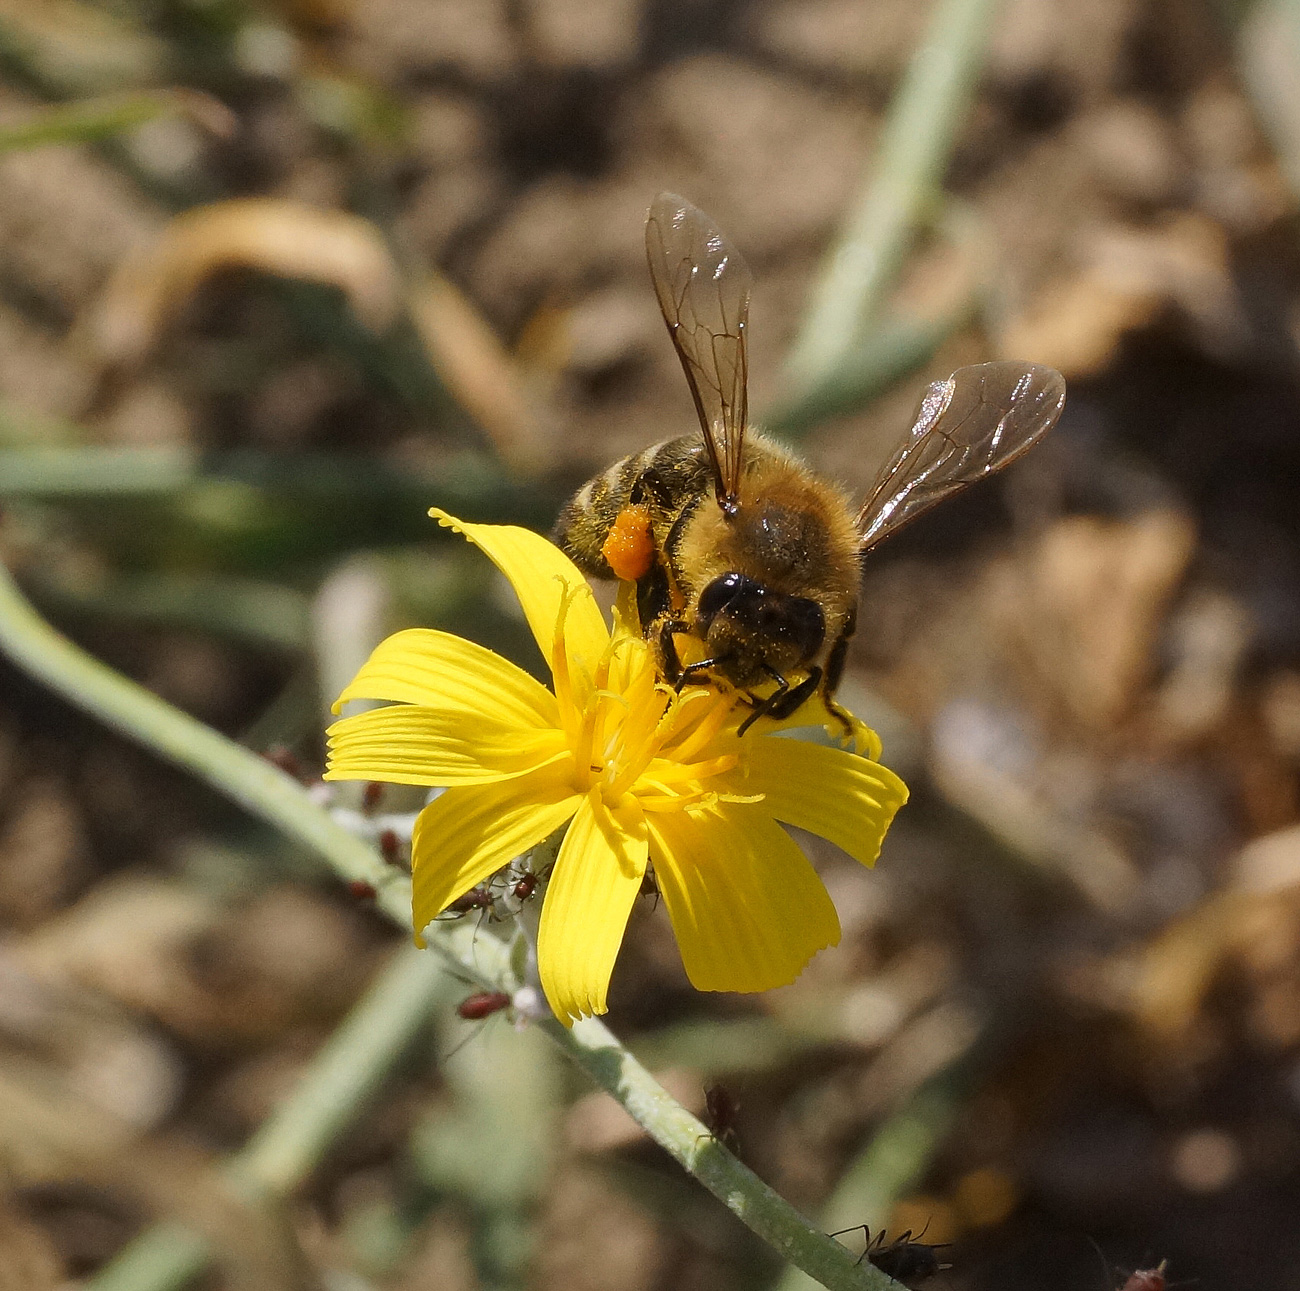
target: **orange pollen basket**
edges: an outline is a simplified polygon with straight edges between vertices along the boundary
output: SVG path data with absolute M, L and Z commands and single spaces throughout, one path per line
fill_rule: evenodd
M 638 504 L 625 508 L 620 512 L 610 530 L 602 547 L 602 554 L 617 578 L 626 581 L 637 581 L 648 572 L 654 559 L 655 551 L 651 528 L 651 519 L 648 509 Z

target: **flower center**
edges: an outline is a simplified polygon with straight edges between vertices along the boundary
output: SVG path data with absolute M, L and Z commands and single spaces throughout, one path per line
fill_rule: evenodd
M 563 726 L 573 758 L 574 789 L 585 794 L 595 786 L 609 802 L 635 790 L 648 809 L 679 809 L 712 796 L 703 782 L 734 768 L 739 760 L 739 740 L 729 728 L 735 698 L 708 687 L 692 687 L 679 696 L 657 679 L 651 651 L 624 613 L 616 612 L 615 632 L 592 671 L 585 661 L 570 657 L 563 631 L 567 599 L 558 617 L 552 652 L 552 674 Z

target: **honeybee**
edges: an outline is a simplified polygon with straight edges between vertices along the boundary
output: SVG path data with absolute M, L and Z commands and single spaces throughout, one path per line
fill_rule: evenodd
M 1054 425 L 1064 405 L 1065 381 L 1053 368 L 1001 361 L 962 368 L 925 390 L 912 427 L 883 466 L 857 513 L 842 490 L 814 473 L 784 446 L 749 430 L 747 403 L 747 328 L 752 276 L 747 264 L 707 215 L 675 194 L 661 192 L 649 210 L 645 233 L 650 274 L 663 316 L 693 397 L 702 433 L 664 441 L 616 463 L 581 488 L 562 511 L 553 536 L 586 575 L 635 581 L 640 622 L 664 679 L 674 685 L 722 683 L 741 693 L 752 706 L 741 733 L 762 715 L 787 718 L 818 691 L 831 712 L 856 623 L 862 555 L 929 507 L 1017 459 Z M 682 662 L 683 638 L 698 657 Z

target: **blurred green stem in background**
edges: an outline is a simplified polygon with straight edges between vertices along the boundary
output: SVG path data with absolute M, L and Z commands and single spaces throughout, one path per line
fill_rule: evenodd
M 879 312 L 904 263 L 917 226 L 937 200 L 958 127 L 967 117 L 998 0 L 938 0 L 924 41 L 915 54 L 891 106 L 868 178 L 825 260 L 808 309 L 787 360 L 785 379 L 788 400 L 801 399 L 827 382 L 851 381 Z
M 410 926 L 410 880 L 384 863 L 370 845 L 338 826 L 288 775 L 88 655 L 39 618 L 6 570 L 0 567 L 0 650 L 25 672 L 122 733 L 195 774 L 246 809 L 309 846 L 343 877 L 373 885 L 380 908 L 401 927 Z M 550 1017 L 537 1024 L 600 1086 L 612 1094 L 652 1138 L 781 1256 L 833 1291 L 881 1291 L 898 1285 L 867 1263 L 859 1266 L 845 1247 L 813 1226 L 727 1151 L 698 1119 L 677 1103 L 595 1018 L 567 1029 Z M 318 1123 L 315 1109 L 297 1108 L 297 1098 L 246 1148 L 282 1185 L 293 1168 L 309 1166 L 304 1127 L 330 1125 L 334 1134 L 348 1123 L 373 1084 L 357 1067 L 352 1103 L 336 1103 Z M 477 937 L 472 919 L 429 929 L 429 946 L 474 981 L 490 989 L 510 989 L 514 984 L 506 945 L 492 936 Z M 149 1259 L 185 1274 L 200 1249 L 170 1224 L 157 1239 L 141 1238 Z M 336 1071 L 333 1041 L 320 1060 L 321 1070 Z M 159 1288 L 181 1286 L 183 1280 L 153 1283 Z M 442 966 L 430 955 L 431 974 Z
M 973 291 L 957 307 L 931 320 L 893 320 L 878 331 L 836 371 L 819 384 L 767 411 L 762 419 L 764 429 L 789 442 L 796 442 L 823 421 L 868 406 L 877 396 L 899 380 L 925 363 L 946 339 L 969 321 L 977 305 Z
M 226 1185 L 239 1202 L 258 1207 L 280 1203 L 314 1170 L 336 1139 L 370 1103 L 389 1074 L 427 1022 L 433 1009 L 455 986 L 439 957 L 403 946 L 320 1051 L 292 1096 L 273 1113 L 239 1154 L 230 1159 L 224 1170 Z M 214 1256 L 212 1244 L 204 1235 L 173 1221 L 151 1227 L 133 1241 L 88 1284 L 92 1291 L 175 1291 L 202 1273 Z
M 893 1206 L 919 1184 L 970 1095 L 972 1087 L 985 1072 L 990 1056 L 997 1050 L 988 1027 L 971 1047 L 920 1085 L 903 1106 L 886 1119 L 847 1166 L 819 1218 L 830 1232 L 866 1224 L 873 1236 L 887 1224 Z M 773 1291 L 807 1291 L 814 1285 L 799 1269 L 789 1268 Z
M 94 141 L 115 136 L 162 117 L 182 116 L 219 135 L 229 135 L 235 128 L 234 114 L 217 99 L 198 91 L 178 89 L 159 89 L 101 96 L 42 108 L 0 122 L 0 153 L 44 145 L 59 145 Z

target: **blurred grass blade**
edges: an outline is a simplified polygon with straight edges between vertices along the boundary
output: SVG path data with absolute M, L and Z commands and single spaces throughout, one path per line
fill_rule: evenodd
M 315 1057 L 292 1095 L 274 1112 L 242 1150 L 228 1161 L 223 1172 L 231 1191 L 245 1204 L 257 1206 L 283 1201 L 317 1166 L 331 1146 L 363 1111 L 443 998 L 459 987 L 436 956 L 406 946 L 399 951 Z M 164 1223 L 147 1230 L 124 1249 L 88 1284 L 89 1291 L 178 1291 L 201 1274 L 216 1253 L 210 1240 L 175 1223 Z
M 141 364 L 157 344 L 166 326 L 208 277 L 224 269 L 242 268 L 335 286 L 345 294 L 357 318 L 373 333 L 384 333 L 398 317 L 403 287 L 395 264 L 376 226 L 358 216 L 281 199 L 251 198 L 218 202 L 189 211 L 171 220 L 160 241 L 142 249 L 115 272 L 86 324 L 85 336 L 99 359 L 110 369 L 129 369 Z
M 39 496 L 51 497 L 106 496 L 118 494 L 135 498 L 158 494 L 171 495 L 200 478 L 200 460 L 197 453 L 184 447 L 76 446 L 61 444 L 52 446 L 32 445 L 16 448 L 0 448 L 0 497 Z
M 263 580 L 168 571 L 120 575 L 98 570 L 67 574 L 54 561 L 48 570 L 27 575 L 39 601 L 65 612 L 193 630 L 271 650 L 291 653 L 305 649 L 309 639 L 309 599 L 297 589 Z
M 797 395 L 793 400 L 765 412 L 763 428 L 788 441 L 796 441 L 821 422 L 863 408 L 898 381 L 925 364 L 948 337 L 970 320 L 976 302 L 973 294 L 961 306 L 935 319 L 922 321 L 898 320 L 876 332 L 858 351 L 847 357 L 840 367 L 819 384 Z
M 787 396 L 791 400 L 827 381 L 855 359 L 906 258 L 918 222 L 938 196 L 958 127 L 965 120 L 982 63 L 997 0 L 937 0 L 927 34 L 912 60 L 891 106 L 869 177 L 823 265 L 808 310 L 789 355 L 785 373 Z
M 162 89 L 103 96 L 29 111 L 0 122 L 0 153 L 45 145 L 60 145 L 87 142 L 113 137 L 161 117 L 182 116 L 217 137 L 228 137 L 234 132 L 236 121 L 233 113 L 213 96 L 190 89 Z

